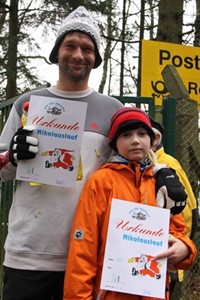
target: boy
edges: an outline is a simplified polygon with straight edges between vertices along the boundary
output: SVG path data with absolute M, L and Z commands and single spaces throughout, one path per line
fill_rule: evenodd
M 112 198 L 127 200 L 153 206 L 157 206 L 156 199 L 156 180 L 154 172 L 154 158 L 151 148 L 154 139 L 154 135 L 148 115 L 143 111 L 137 108 L 128 108 L 126 107 L 121 109 L 112 117 L 109 138 L 109 145 L 116 153 L 109 162 L 91 176 L 83 189 L 76 212 L 71 234 L 69 254 L 64 287 L 64 300 L 77 299 L 86 300 L 98 299 L 115 300 L 136 300 L 159 299 L 157 298 L 146 297 L 111 291 L 100 291 L 100 285 L 101 277 L 108 225 Z M 156 259 L 168 258 L 168 271 L 173 271 L 178 268 L 187 269 L 191 266 L 194 261 L 196 253 L 196 249 L 193 243 L 185 234 L 185 224 L 180 213 L 170 217 L 170 228 L 169 249 L 156 256 Z M 165 299 L 169 299 L 168 291 Z

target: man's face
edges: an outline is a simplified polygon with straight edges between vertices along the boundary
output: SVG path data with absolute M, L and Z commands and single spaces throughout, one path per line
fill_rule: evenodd
M 68 80 L 77 82 L 85 80 L 89 78 L 89 75 L 94 65 L 95 61 L 95 46 L 91 38 L 87 34 L 80 32 L 71 32 L 65 36 L 63 42 L 62 42 L 58 51 L 58 62 L 60 75 L 64 80 L 64 78 Z

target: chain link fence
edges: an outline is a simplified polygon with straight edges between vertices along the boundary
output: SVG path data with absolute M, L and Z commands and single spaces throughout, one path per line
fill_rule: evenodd
M 200 298 L 200 254 L 198 250 L 197 258 L 193 266 L 190 271 L 185 272 L 185 276 L 181 286 L 179 299 L 182 300 L 199 300 Z M 194 241 L 198 249 L 200 249 L 200 227 L 194 238 Z
M 180 162 L 189 180 L 198 203 L 198 208 L 200 208 L 200 112 L 198 109 L 196 101 L 191 101 L 187 99 L 181 99 L 176 101 L 176 154 L 177 158 Z M 184 276 L 184 280 L 178 288 L 178 294 L 173 300 L 200 300 L 200 255 L 199 251 L 200 247 L 200 228 L 199 224 L 197 230 L 193 239 L 196 245 L 198 250 L 198 254 L 195 262 L 193 266 L 190 271 L 185 272 Z M 200 209 L 197 214 L 200 215 Z
M 199 132 L 200 124 L 200 113 L 197 107 L 197 102 L 182 99 L 176 101 L 176 157 L 180 162 L 191 184 L 192 188 L 200 207 L 200 136 Z M 200 253 L 198 253 L 195 263 L 191 269 L 184 273 L 184 279 L 181 284 L 176 287 L 177 291 L 171 300 L 200 300 Z M 3 247 L 7 230 L 7 220 L 9 208 L 12 200 L 12 195 L 14 188 L 14 182 L 8 182 L 6 183 L 0 183 L 0 245 L 1 249 L 0 258 L 0 292 L 2 285 L 2 279 L 3 269 L 2 267 L 4 254 Z M 0 109 L 0 132 L 3 127 L 10 110 L 12 103 L 7 107 L 2 105 Z M 200 249 L 200 225 L 194 237 L 194 241 L 198 249 Z

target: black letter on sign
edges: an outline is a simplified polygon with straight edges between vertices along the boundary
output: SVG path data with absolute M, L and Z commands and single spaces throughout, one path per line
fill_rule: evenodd
M 193 82 L 189 82 L 188 85 L 188 92 L 190 95 L 193 89 L 194 92 L 196 96 L 198 93 L 198 88 L 197 83 Z
M 164 59 L 165 60 L 169 60 L 170 56 L 171 56 L 169 51 L 164 50 L 160 50 L 159 64 L 162 65 Z

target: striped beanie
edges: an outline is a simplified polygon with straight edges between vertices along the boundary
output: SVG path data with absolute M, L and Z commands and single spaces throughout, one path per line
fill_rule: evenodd
M 49 59 L 51 63 L 58 63 L 58 51 L 61 44 L 65 36 L 70 32 L 82 32 L 88 35 L 92 40 L 95 46 L 95 55 L 96 57 L 95 62 L 93 68 L 97 68 L 101 63 L 102 59 L 100 55 L 100 31 L 95 19 L 92 15 L 85 7 L 81 6 L 80 6 L 72 12 L 66 17 L 61 25 L 60 29 L 58 30 L 57 39 L 56 38 L 55 44 L 50 54 Z
M 146 129 L 150 137 L 152 146 L 155 136 L 154 132 L 153 132 L 149 116 L 142 110 L 138 108 L 134 107 L 124 107 L 116 112 L 112 117 L 111 122 L 110 130 L 108 140 L 109 138 L 109 144 L 112 149 L 116 150 L 116 141 L 119 135 L 124 132 L 128 130 L 131 130 L 140 127 L 142 127 Z

